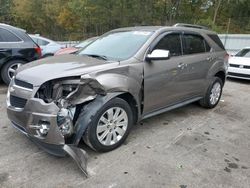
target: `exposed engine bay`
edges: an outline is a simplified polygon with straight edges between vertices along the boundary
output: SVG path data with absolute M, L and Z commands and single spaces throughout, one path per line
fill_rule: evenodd
M 80 106 L 81 106 L 88 101 L 93 100 L 97 94 L 101 94 L 105 95 L 104 88 L 95 80 L 89 77 L 88 78 L 72 77 L 74 78 L 61 79 L 49 81 L 43 84 L 36 93 L 35 98 L 42 99 L 45 103 L 49 103 L 54 102 L 58 106 L 59 110 L 57 117 L 57 123 L 61 132 L 65 139 L 69 138 L 74 132 L 74 125 L 77 119 L 79 114 Z M 46 132 L 48 132 L 48 128 L 44 125 L 44 130 L 40 131 L 46 136 Z

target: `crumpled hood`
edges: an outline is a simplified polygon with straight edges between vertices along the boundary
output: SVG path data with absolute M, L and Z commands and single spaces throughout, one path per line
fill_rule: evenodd
M 18 69 L 15 77 L 20 80 L 25 81 L 34 85 L 35 86 L 39 86 L 45 82 L 53 79 L 74 76 L 78 76 L 92 72 L 112 67 L 119 65 L 119 62 L 109 62 L 86 56 L 74 55 L 59 55 L 61 56 L 56 56 L 42 59 L 26 64 L 22 66 Z

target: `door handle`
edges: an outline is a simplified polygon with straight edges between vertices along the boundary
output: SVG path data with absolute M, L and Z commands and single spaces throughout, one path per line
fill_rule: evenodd
M 179 63 L 177 67 L 181 69 L 185 69 L 183 68 L 187 67 L 187 64 L 181 63 Z
M 206 60 L 208 61 L 212 61 L 214 59 L 211 57 L 207 57 Z

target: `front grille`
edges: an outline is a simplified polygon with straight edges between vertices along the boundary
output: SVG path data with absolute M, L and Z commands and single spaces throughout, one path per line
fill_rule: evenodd
M 19 108 L 24 108 L 25 104 L 26 104 L 27 100 L 22 98 L 11 95 L 10 96 L 10 102 L 11 106 Z
M 250 75 L 245 74 L 241 74 L 237 73 L 228 72 L 228 75 L 239 77 L 248 78 L 250 78 Z
M 236 64 L 229 64 L 230 67 L 240 68 L 240 65 Z M 250 69 L 250 66 L 244 65 L 243 64 L 242 68 L 249 69 Z
M 250 66 L 246 66 L 245 64 L 244 68 L 249 69 L 250 69 Z
M 15 85 L 26 88 L 31 89 L 33 89 L 33 85 L 27 82 L 20 80 L 16 79 L 14 80 L 15 84 Z

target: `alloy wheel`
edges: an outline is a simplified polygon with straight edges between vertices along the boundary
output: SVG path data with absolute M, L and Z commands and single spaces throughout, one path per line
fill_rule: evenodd
M 119 107 L 112 107 L 105 111 L 101 116 L 98 122 L 96 133 L 98 140 L 100 143 L 106 146 L 110 146 L 115 144 L 121 140 L 125 134 L 126 131 L 128 127 L 128 116 L 125 110 Z
M 220 97 L 221 93 L 221 84 L 218 82 L 216 82 L 213 86 L 211 90 L 210 97 L 210 103 L 213 105 L 215 105 L 218 101 Z
M 15 71 L 23 64 L 19 63 L 15 63 L 11 65 L 8 69 L 8 76 L 11 80 L 12 78 L 13 77 L 15 72 Z

